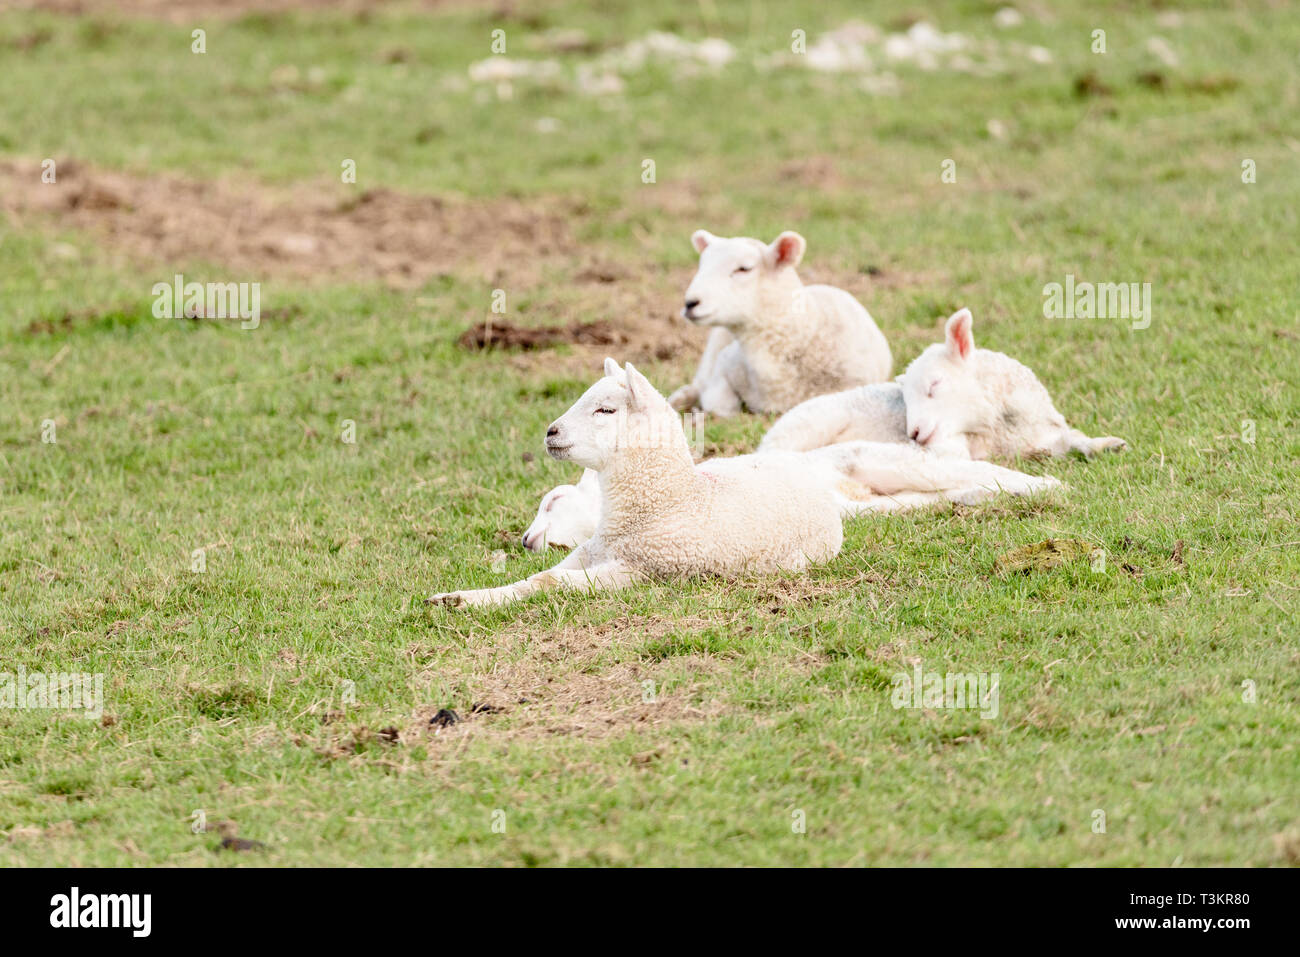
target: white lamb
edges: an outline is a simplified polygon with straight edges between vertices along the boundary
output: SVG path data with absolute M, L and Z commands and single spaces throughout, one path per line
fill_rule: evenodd
M 735 415 L 744 407 L 754 412 L 783 412 L 810 397 L 888 379 L 893 365 L 888 343 L 867 310 L 848 292 L 828 285 L 804 285 L 795 271 L 806 249 L 806 240 L 796 232 L 784 231 L 770 246 L 750 237 L 721 238 L 699 229 L 691 240 L 700 257 L 699 268 L 686 292 L 683 316 L 690 322 L 713 327 L 694 380 L 670 395 L 670 404 L 680 411 L 698 409 L 721 416 Z
M 560 485 L 545 495 L 533 522 L 522 537 L 522 546 L 531 551 L 540 552 L 549 547 L 572 548 L 591 537 L 595 530 L 600 512 L 600 488 L 597 472 L 587 467 L 576 485 Z
M 607 358 L 604 376 L 546 431 L 547 452 L 556 459 L 574 462 L 597 472 L 602 498 L 596 532 L 553 568 L 509 585 L 433 595 L 428 601 L 454 606 L 503 604 L 548 589 L 616 589 L 648 577 L 761 574 L 782 570 L 797 571 L 837 555 L 842 543 L 841 514 L 893 510 L 939 500 L 978 501 L 1002 490 L 1024 494 L 1058 485 L 1054 479 L 1029 476 L 986 463 L 945 459 L 908 446 L 853 443 L 807 453 L 776 453 L 712 460 L 695 467 L 676 412 L 630 363 L 624 371 Z
M 1103 450 L 1125 449 L 1125 440 L 1111 436 L 1092 438 L 1069 426 L 1054 406 L 1049 393 L 1031 370 L 1006 354 L 974 347 L 971 311 L 962 309 L 947 320 L 944 342 L 930 345 L 894 383 L 874 385 L 815 398 L 796 407 L 776 422 L 763 439 L 758 451 L 799 451 L 845 441 L 914 442 L 938 454 L 976 459 L 1062 456 L 1073 450 L 1089 457 Z

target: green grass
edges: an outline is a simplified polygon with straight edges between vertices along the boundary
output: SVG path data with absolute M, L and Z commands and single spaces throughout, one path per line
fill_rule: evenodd
M 149 288 L 162 275 L 203 264 L 123 262 L 109 239 L 28 215 L 0 227 L 0 670 L 104 672 L 110 724 L 59 711 L 0 709 L 0 859 L 20 864 L 1294 864 L 1297 857 L 1298 552 L 1296 235 L 1300 16 L 1275 5 L 1187 5 L 1176 28 L 1145 4 L 1056 5 L 1012 32 L 993 28 L 994 3 L 955 2 L 935 15 L 941 29 L 1050 48 L 1055 60 L 984 79 L 899 67 L 900 96 L 870 97 L 853 76 L 755 68 L 754 60 L 858 16 L 856 4 L 547 4 L 509 21 L 475 7 L 210 21 L 207 55 L 190 54 L 189 25 L 10 12 L 0 24 L 9 94 L 0 105 L 0 155 L 259 183 L 271 188 L 336 184 L 341 159 L 357 160 L 360 188 L 584 202 L 573 223 L 582 254 L 538 250 L 539 275 L 504 284 L 525 321 L 612 318 L 570 276 L 589 258 L 665 274 L 646 307 L 668 317 L 691 267 L 690 230 L 767 236 L 796 227 L 810 240 L 804 275 L 852 287 L 889 335 L 901 370 L 958 305 L 974 308 L 977 342 L 1028 362 L 1077 428 L 1128 438 L 1126 454 L 1025 466 L 1061 477 L 1069 492 L 1042 504 L 1002 503 L 852 523 L 841 556 L 803 579 L 661 584 L 621 595 L 544 597 L 502 612 L 456 613 L 422 606 L 428 592 L 514 580 L 549 564 L 517 546 L 543 491 L 574 474 L 540 454 L 540 435 L 600 368 L 583 353 L 527 364 L 458 350 L 456 333 L 486 311 L 492 285 L 468 267 L 400 293 L 337 274 L 307 285 L 264 280 L 263 308 L 298 307 L 250 333 L 231 323 L 154 319 Z M 609 45 L 658 29 L 728 38 L 742 55 L 718 76 L 683 76 L 660 65 L 631 75 L 613 110 L 568 92 L 519 86 L 504 102 L 444 83 L 484 56 L 497 25 L 521 58 L 540 29 L 577 26 Z M 1042 286 L 1065 277 L 1153 283 L 1154 322 L 1043 319 Z M 891 679 L 919 660 L 927 670 L 1001 674 L 1000 714 L 892 708 Z M 1003 580 L 990 572 L 997 554 L 1048 537 L 1088 538 L 1108 551 L 1104 571 L 1081 564 Z M 509 667 L 560 690 L 438 735 L 416 730 L 429 709 L 469 710 Z M 262 854 L 219 854 L 189 823 L 196 809 L 269 846 Z M 766 420 L 751 418 L 708 426 L 719 446 L 752 448 Z M 665 391 L 685 380 L 693 358 L 683 353 L 646 370 Z M 810 184 L 781 172 L 808 156 L 833 164 L 834 179 Z M 270 75 L 284 65 L 325 71 L 317 83 L 285 88 Z M 1179 67 L 1160 67 L 1143 49 L 1154 32 L 1179 50 Z M 1113 92 L 1080 98 L 1073 81 L 1092 70 Z M 643 680 L 657 683 L 669 721 L 641 702 Z M 884 26 L 911 8 L 894 2 L 868 16 Z M 596 714 L 614 721 L 584 734 L 561 733 Z M 1163 92 L 1134 79 L 1151 68 L 1167 74 Z M 397 745 L 364 734 L 393 724 L 403 732 Z M 1109 54 L 1088 52 L 1095 28 L 1107 29 Z M 640 183 L 642 159 L 656 159 L 658 183 Z M 191 572 L 192 550 L 207 546 L 205 573 Z M 957 183 L 939 182 L 945 158 L 957 161 Z M 1258 182 L 1241 183 L 1244 158 L 1256 160 Z M 537 134 L 537 117 L 555 117 L 559 133 Z M 9 46 L 44 29 L 46 43 Z

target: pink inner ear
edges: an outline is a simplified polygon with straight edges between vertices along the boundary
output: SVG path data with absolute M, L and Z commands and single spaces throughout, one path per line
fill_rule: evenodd
M 951 325 L 948 332 L 950 347 L 963 359 L 968 358 L 973 349 L 972 318 L 968 313 Z
M 784 264 L 792 261 L 797 252 L 798 244 L 797 240 L 792 237 L 782 237 L 778 242 L 777 248 L 778 256 L 778 264 Z

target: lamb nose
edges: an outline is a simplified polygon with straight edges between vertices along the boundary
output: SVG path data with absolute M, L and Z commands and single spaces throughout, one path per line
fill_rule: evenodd
M 920 432 L 919 426 L 912 429 L 910 434 L 910 438 L 914 441 L 918 440 Z
M 559 434 L 559 430 L 558 426 L 553 425 L 548 428 L 546 435 L 547 438 L 551 438 L 556 436 Z
M 700 303 L 700 299 L 687 299 L 685 302 L 685 307 L 687 310 L 691 310 L 697 307 Z

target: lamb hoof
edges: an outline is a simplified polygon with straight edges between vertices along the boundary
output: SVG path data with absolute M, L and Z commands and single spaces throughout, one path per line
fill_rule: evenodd
M 469 603 L 461 593 L 440 593 L 431 596 L 426 599 L 426 604 L 442 605 L 446 607 L 456 608 L 465 606 Z
M 1094 452 L 1105 451 L 1111 451 L 1118 452 L 1127 449 L 1128 443 L 1122 438 L 1111 436 L 1106 436 L 1094 440 L 1093 445 Z
M 691 386 L 684 386 L 672 393 L 668 399 L 669 404 L 675 411 L 682 412 L 690 411 L 698 406 L 699 398 L 698 390 Z
M 1127 442 L 1121 438 L 1109 436 L 1090 439 L 1085 443 L 1071 449 L 1089 460 L 1101 452 L 1111 451 L 1118 452 L 1127 448 Z
M 967 488 L 949 491 L 946 496 L 949 500 L 957 504 L 967 506 L 975 506 L 990 499 L 997 493 L 993 490 L 980 487 Z
M 1029 476 L 1024 481 L 1008 486 L 1004 486 L 1002 490 L 1015 496 L 1031 496 L 1043 493 L 1053 489 L 1064 488 L 1063 482 L 1051 476 L 1043 476 L 1037 477 Z

